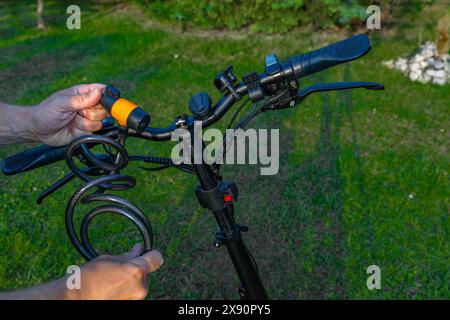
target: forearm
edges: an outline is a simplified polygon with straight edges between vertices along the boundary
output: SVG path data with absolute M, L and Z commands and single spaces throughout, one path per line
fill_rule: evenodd
M 66 282 L 66 278 L 62 278 L 57 280 L 34 287 L 24 289 L 20 289 L 2 293 L 0 293 L 0 300 L 58 300 L 76 298 L 72 296 L 72 291 L 78 291 L 76 290 L 71 290 L 67 289 Z
M 0 144 L 10 144 L 28 142 L 33 142 L 37 141 L 35 136 L 30 129 L 31 115 L 31 111 L 33 107 L 26 107 L 14 106 L 0 103 Z

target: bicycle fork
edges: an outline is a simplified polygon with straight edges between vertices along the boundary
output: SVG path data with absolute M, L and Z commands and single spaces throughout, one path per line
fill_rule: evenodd
M 212 211 L 218 224 L 214 246 L 218 248 L 225 244 L 241 283 L 239 290 L 240 298 L 246 300 L 268 300 L 267 294 L 260 278 L 256 263 L 246 246 L 242 238 L 241 232 L 249 231 L 247 227 L 236 224 L 234 217 L 234 208 L 233 203 L 237 201 L 238 193 L 236 185 L 232 182 L 223 181 L 213 170 L 211 166 L 202 163 L 193 165 L 200 183 L 200 185 L 196 190 L 196 194 L 201 206 Z

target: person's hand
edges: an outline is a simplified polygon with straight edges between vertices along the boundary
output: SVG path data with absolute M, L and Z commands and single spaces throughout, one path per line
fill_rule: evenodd
M 120 256 L 110 256 L 106 255 L 100 256 L 81 267 L 81 289 L 68 289 L 67 298 L 71 299 L 120 300 L 132 300 L 144 299 L 148 293 L 148 274 L 159 269 L 163 262 L 162 256 L 158 251 L 153 250 L 141 256 L 143 249 L 142 245 L 138 244 L 130 251 Z
M 38 105 L 32 108 L 29 126 L 29 130 L 35 137 L 39 141 L 49 145 L 58 146 L 67 144 L 76 137 L 87 134 L 101 129 L 102 125 L 101 121 L 108 116 L 107 112 L 99 103 L 102 91 L 106 85 L 100 84 L 84 84 L 74 86 L 70 88 L 57 92 Z
M 79 274 L 81 283 L 79 289 L 69 289 L 68 285 L 71 281 L 68 276 L 46 283 L 34 287 L 4 292 L 0 292 L 0 300 L 41 300 L 80 299 L 86 300 L 88 299 L 105 300 L 114 299 L 118 300 L 143 299 L 147 296 L 148 290 L 148 274 L 159 269 L 163 262 L 162 256 L 158 251 L 154 250 L 143 255 L 143 249 L 142 245 L 136 245 L 131 251 L 119 256 L 112 256 L 102 255 L 82 266 Z

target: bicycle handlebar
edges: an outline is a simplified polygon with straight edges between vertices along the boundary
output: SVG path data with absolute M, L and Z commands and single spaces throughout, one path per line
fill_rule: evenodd
M 286 84 L 280 84 L 280 79 L 287 83 L 292 80 L 296 81 L 300 78 L 336 65 L 354 60 L 366 54 L 371 49 L 368 35 L 358 35 L 323 48 L 304 54 L 292 57 L 283 63 L 278 63 L 275 56 L 276 65 L 269 65 L 266 58 L 266 69 L 264 73 L 256 74 L 253 79 L 257 79 L 257 84 L 261 86 L 261 94 L 269 96 Z M 47 165 L 64 159 L 65 147 L 53 147 L 42 145 L 11 156 L 1 162 L 1 171 L 7 175 L 12 175 Z M 254 83 L 244 82 L 232 87 L 215 105 L 206 117 L 201 119 L 203 127 L 207 127 L 215 123 L 222 118 L 227 111 L 243 96 L 250 93 L 253 88 Z M 166 128 L 152 128 L 148 127 L 141 131 L 142 127 L 128 128 L 128 135 L 155 141 L 170 141 L 173 131 L 180 127 L 191 127 L 196 119 L 192 116 L 179 117 Z M 113 137 L 117 136 L 117 126 L 105 131 L 108 136 Z M 226 84 L 221 83 L 224 87 L 219 90 L 225 91 Z M 105 134 L 104 129 L 98 134 Z M 335 90 L 344 89 L 340 87 Z M 382 90 L 382 85 L 378 88 Z

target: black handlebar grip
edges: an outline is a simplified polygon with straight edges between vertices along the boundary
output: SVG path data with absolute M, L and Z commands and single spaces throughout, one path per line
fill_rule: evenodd
M 65 147 L 54 147 L 46 145 L 41 145 L 24 151 L 6 158 L 1 163 L 1 171 L 6 175 L 13 175 L 44 166 L 64 159 Z
M 360 34 L 317 50 L 308 53 L 293 57 L 289 60 L 293 68 L 296 78 L 300 78 L 328 68 L 336 65 L 354 60 L 365 55 L 371 48 L 369 39 L 367 35 Z

